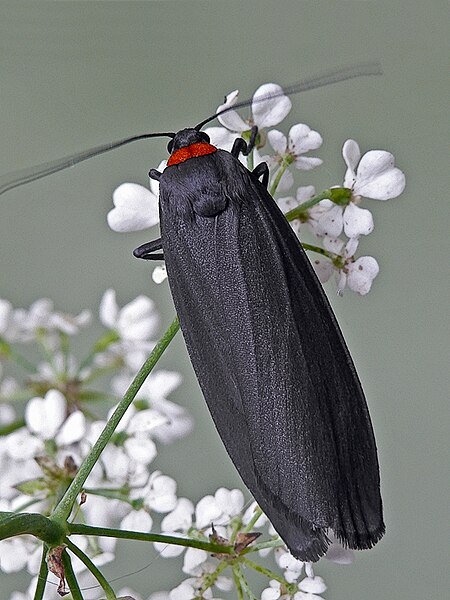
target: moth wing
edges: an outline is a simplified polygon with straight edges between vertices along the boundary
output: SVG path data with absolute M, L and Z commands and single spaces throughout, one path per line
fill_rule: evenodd
M 228 207 L 214 217 L 204 218 L 173 210 L 177 189 L 176 180 L 167 189 L 161 184 L 161 219 L 164 250 L 171 289 L 191 359 L 214 421 L 228 452 L 247 486 L 295 555 L 302 559 L 315 560 L 327 550 L 326 530 L 330 527 L 343 542 L 354 548 L 371 547 L 383 533 L 376 447 L 364 396 L 351 359 L 325 295 L 295 235 L 269 194 L 241 165 L 226 153 L 201 158 L 205 168 L 190 179 L 195 193 L 219 181 Z M 207 173 L 210 167 L 218 172 Z

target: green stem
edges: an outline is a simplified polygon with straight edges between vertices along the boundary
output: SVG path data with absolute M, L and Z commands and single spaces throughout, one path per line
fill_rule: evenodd
M 8 435 L 13 432 L 19 429 L 25 425 L 25 420 L 23 419 L 19 419 L 7 425 L 0 427 L 0 437 Z
M 12 347 L 7 341 L 0 337 L 0 355 L 5 355 L 9 359 L 14 362 L 25 370 L 31 373 L 36 373 L 36 366 L 34 365 Z
M 233 567 L 233 572 L 240 583 L 242 590 L 246 593 L 249 600 L 257 600 L 256 596 L 253 593 L 249 586 L 247 581 L 244 576 L 240 567 L 239 563 L 236 563 Z
M 241 557 L 241 562 L 250 568 L 268 577 L 268 578 L 273 579 L 281 583 L 282 585 L 289 586 L 289 584 L 283 577 L 276 573 L 256 563 L 245 557 Z
M 338 205 L 344 206 L 349 203 L 352 195 L 352 190 L 348 188 L 329 188 L 317 195 L 301 204 L 295 208 L 285 213 L 285 217 L 289 221 L 306 216 L 308 210 L 317 204 L 322 200 L 327 199 Z
M 235 571 L 236 571 L 235 566 L 232 571 L 233 575 L 233 579 L 236 587 L 237 597 L 238 595 L 238 600 L 244 600 L 244 595 L 240 580 Z
M 62 554 L 62 560 L 64 568 L 64 572 L 67 583 L 72 596 L 72 600 L 83 600 L 83 597 L 75 575 L 70 557 L 66 550 Z
M 38 513 L 20 513 L 0 512 L 0 540 L 24 534 L 28 534 L 33 535 L 52 547 L 61 544 L 62 540 L 66 534 L 65 524 L 62 525 Z
M 283 160 L 277 172 L 273 182 L 269 190 L 269 193 L 273 196 L 274 196 L 281 179 L 281 178 L 288 167 L 290 163 L 288 162 L 289 161 Z
M 47 548 L 43 543 L 43 548 L 40 566 L 39 572 L 38 574 L 36 587 L 34 595 L 33 600 L 42 600 L 44 596 L 45 589 L 47 580 L 48 570 L 46 559 Z
M 321 193 L 306 201 L 301 204 L 293 209 L 285 213 L 285 218 L 289 221 L 299 218 L 303 217 L 307 211 L 322 200 L 330 198 L 330 190 L 326 190 Z
M 204 550 L 210 553 L 232 554 L 235 550 L 231 547 L 193 539 L 159 534 L 123 530 L 112 528 L 97 527 L 78 523 L 68 523 L 67 528 L 70 535 L 86 535 L 110 537 L 149 542 L 157 542 L 195 548 Z
M 257 506 L 254 511 L 254 514 L 252 518 L 247 525 L 243 530 L 244 533 L 247 533 L 251 531 L 263 512 L 259 506 Z
M 254 155 L 253 150 L 247 157 L 247 168 L 249 171 L 253 171 L 254 167 Z
M 78 495 L 82 489 L 85 482 L 126 411 L 134 399 L 137 393 L 147 377 L 152 370 L 179 329 L 179 325 L 178 318 L 175 318 L 137 374 L 111 417 L 90 452 L 81 465 L 74 479 L 52 514 L 52 519 L 61 522 L 65 522 L 68 518 Z
M 226 561 L 221 561 L 220 563 L 214 571 L 204 577 L 204 582 L 201 588 L 201 594 L 203 595 L 205 591 L 211 587 L 215 582 L 219 576 L 230 564 Z
M 333 261 L 340 256 L 323 248 L 317 246 L 302 242 L 302 247 L 306 250 L 313 251 L 329 258 Z
M 106 600 L 118 600 L 112 588 L 104 576 L 101 572 L 86 554 L 74 544 L 67 538 L 66 538 L 64 542 L 72 553 L 80 559 L 84 564 L 87 568 L 97 580 L 104 591 L 106 595 Z

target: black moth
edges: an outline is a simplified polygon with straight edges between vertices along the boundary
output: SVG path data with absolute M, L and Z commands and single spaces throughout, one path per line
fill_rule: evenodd
M 135 255 L 144 259 L 165 259 L 172 294 L 191 361 L 218 431 L 245 484 L 295 557 L 313 562 L 325 553 L 330 543 L 328 535 L 330 531 L 347 547 L 357 549 L 371 548 L 384 534 L 377 453 L 372 427 L 363 391 L 345 341 L 323 290 L 300 243 L 267 190 L 268 168 L 263 163 L 250 173 L 238 160 L 239 153 L 250 150 L 240 137 L 230 153 L 213 147 L 201 127 L 217 114 L 197 125 L 174 134 L 145 134 L 100 147 L 33 169 L 24 171 L 4 180 L 2 191 L 33 180 L 100 153 L 140 138 L 168 135 L 171 156 L 164 172 L 150 171 L 150 176 L 160 181 L 161 238 L 135 249 Z M 286 91 L 291 93 L 360 75 L 380 73 L 377 65 L 363 65 L 307 81 Z M 250 104 L 247 100 L 233 107 Z

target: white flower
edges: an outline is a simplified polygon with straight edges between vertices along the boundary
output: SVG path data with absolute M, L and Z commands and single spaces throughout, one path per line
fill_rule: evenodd
M 13 309 L 12 304 L 8 301 L 0 298 L 0 335 L 5 335 L 10 325 L 11 317 L 12 319 Z
M 167 270 L 165 265 L 163 265 L 155 267 L 152 273 L 152 279 L 156 284 L 160 284 L 161 283 L 165 280 L 167 279 Z
M 57 390 L 49 390 L 46 394 L 44 398 L 36 397 L 31 399 L 27 404 L 25 411 L 25 419 L 28 429 L 42 439 L 47 440 L 53 439 L 66 418 L 67 407 L 65 398 L 61 392 Z
M 139 497 L 143 497 L 145 506 L 150 510 L 154 510 L 161 513 L 167 513 L 173 510 L 177 503 L 176 490 L 177 486 L 176 481 L 172 478 L 162 474 L 158 471 L 154 471 L 151 475 L 147 485 L 141 490 L 135 490 L 130 493 L 132 498 Z
M 278 565 L 285 571 L 284 576 L 287 581 L 291 583 L 297 580 L 300 576 L 303 570 L 304 562 L 301 561 L 294 558 L 289 552 L 284 549 L 280 548 L 275 553 L 275 558 Z
M 301 204 L 315 196 L 315 187 L 311 185 L 309 186 L 299 186 L 296 193 L 296 199 L 290 196 L 277 199 L 276 201 L 281 211 L 285 214 L 301 205 Z M 310 228 L 315 234 L 316 222 L 320 215 L 324 210 L 319 203 L 307 211 L 305 211 L 305 217 Z M 301 223 L 301 219 L 295 219 L 290 221 L 290 225 L 298 236 L 300 232 Z
M 258 507 L 257 502 L 252 502 L 251 504 L 245 512 L 242 519 L 243 523 L 246 525 L 253 519 L 255 511 Z M 262 512 L 253 526 L 255 528 L 263 527 L 268 521 L 267 516 Z
M 313 259 L 312 264 L 319 278 L 322 283 L 328 281 L 332 274 L 336 271 L 337 286 L 338 294 L 342 295 L 344 288 L 347 286 L 353 291 L 361 295 L 366 295 L 370 290 L 373 282 L 379 271 L 379 267 L 377 262 L 372 256 L 365 256 L 355 259 L 354 255 L 358 246 L 358 239 L 350 239 L 344 247 L 344 242 L 339 239 L 325 237 L 324 240 L 324 245 L 326 249 L 341 255 L 343 259 L 343 264 L 338 267 L 326 258 Z
M 141 295 L 130 302 L 120 309 L 117 303 L 114 289 L 108 289 L 104 294 L 101 301 L 99 310 L 101 322 L 107 327 L 116 331 L 121 338 L 125 340 L 136 342 L 147 340 L 156 333 L 157 328 L 159 324 L 159 318 L 156 311 L 154 302 L 148 297 Z
M 306 124 L 295 124 L 289 131 L 288 138 L 281 132 L 277 130 L 272 130 L 267 134 L 269 143 L 277 154 L 272 159 L 279 163 L 287 159 L 294 164 L 297 169 L 304 170 L 310 170 L 322 164 L 322 160 L 318 158 L 301 156 L 312 150 L 316 150 L 321 146 L 323 141 L 321 136 L 318 132 L 311 130 Z
M 259 130 L 279 124 L 287 115 L 291 108 L 292 104 L 289 98 L 281 92 L 284 90 L 278 85 L 270 83 L 261 86 L 257 89 L 253 96 L 251 115 L 248 120 L 243 120 L 236 111 L 230 110 L 217 118 L 223 127 L 211 127 L 206 129 L 205 132 L 211 138 L 211 143 L 223 149 L 230 151 L 236 138 L 242 133 L 251 129 L 255 124 Z M 216 112 L 233 106 L 237 103 L 239 92 L 236 90 L 226 96 L 225 103 L 219 106 Z M 259 160 L 255 159 L 254 164 L 258 164 Z M 277 97 L 270 97 L 279 94 L 281 94 Z
M 217 525 L 227 525 L 232 517 L 240 513 L 244 505 L 244 498 L 242 493 L 239 489 L 228 490 L 224 488 L 219 488 L 216 492 L 214 496 L 208 495 L 201 499 L 197 504 L 195 512 L 196 519 L 196 526 L 201 529 L 212 524 Z
M 147 532 L 151 531 L 153 524 L 153 520 L 149 514 L 146 510 L 140 509 L 142 510 L 133 510 L 126 516 L 122 520 L 120 524 L 120 529 L 132 531 L 136 531 Z
M 351 188 L 354 195 L 379 200 L 387 200 L 399 196 L 405 188 L 405 177 L 402 171 L 394 166 L 395 162 L 394 156 L 389 152 L 381 150 L 373 150 L 366 153 L 361 157 L 360 149 L 356 141 L 349 139 L 344 144 L 342 152 L 347 168 L 344 181 L 344 187 Z
M 310 594 L 320 594 L 324 592 L 327 588 L 326 584 L 322 578 L 318 576 L 312 577 L 306 577 L 299 582 L 298 586 L 300 591 L 306 592 Z
M 161 523 L 161 531 L 167 533 L 173 533 L 177 532 L 186 533 L 192 525 L 192 516 L 194 512 L 194 505 L 188 498 L 179 498 L 174 509 L 164 517 Z
M 107 218 L 108 223 L 111 229 L 118 232 L 124 232 L 139 231 L 151 227 L 159 222 L 159 209 L 158 205 L 159 189 L 159 184 L 156 180 L 150 179 L 150 190 L 141 185 L 133 183 L 122 183 L 113 193 L 113 200 L 114 208 L 108 213 Z M 162 161 L 157 169 L 160 171 L 164 170 L 167 161 Z

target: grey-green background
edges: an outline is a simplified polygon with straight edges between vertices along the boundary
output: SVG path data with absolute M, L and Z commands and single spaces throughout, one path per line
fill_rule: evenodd
M 332 67 L 378 58 L 383 63 L 384 77 L 360 80 L 296 96 L 288 125 L 302 120 L 323 133 L 325 142 L 320 154 L 326 164 L 314 175 L 305 174 L 304 183 L 339 184 L 344 171 L 340 150 L 345 138 L 354 137 L 364 150 L 381 147 L 392 151 L 407 177 L 407 189 L 401 197 L 388 203 L 366 202 L 376 218 L 376 231 L 360 245 L 363 252 L 377 256 L 381 270 L 370 295 L 364 299 L 347 292 L 342 300 L 329 293 L 355 359 L 366 390 L 378 442 L 387 528 L 387 535 L 373 551 L 358 554 L 355 565 L 345 568 L 323 562 L 318 569 L 329 585 L 328 600 L 395 598 L 406 599 L 441 598 L 448 591 L 447 432 L 448 372 L 445 310 L 448 304 L 448 179 L 444 150 L 447 136 L 448 4 L 436 1 L 296 1 L 292 0 L 202 1 L 148 2 L 1 2 L 0 7 L 0 171 L 5 172 L 55 158 L 137 132 L 171 130 L 193 124 L 211 113 L 227 92 L 239 87 L 244 98 L 263 82 L 289 83 Z M 172 305 L 167 286 L 151 283 L 148 266 L 130 257 L 132 248 L 152 237 L 148 233 L 120 235 L 110 231 L 104 221 L 113 188 L 125 180 L 147 183 L 146 173 L 165 156 L 165 140 L 135 144 L 2 196 L 0 207 L 1 295 L 21 307 L 44 295 L 53 298 L 58 308 L 77 312 L 85 306 L 95 310 L 103 290 L 113 286 L 123 304 L 142 292 L 156 299 L 166 324 L 172 316 Z M 206 410 L 180 337 L 162 361 L 164 367 L 182 371 L 186 381 L 173 396 L 196 416 L 195 434 L 164 450 L 156 465 L 179 480 L 179 493 L 195 500 L 220 486 L 240 486 L 240 482 L 216 434 Z M 182 573 L 158 558 L 142 574 L 120 581 L 143 593 L 174 587 Z M 135 570 L 152 561 L 153 552 L 138 544 L 122 547 L 120 565 L 105 570 L 110 577 Z M 2 600 L 20 582 L 1 574 Z

